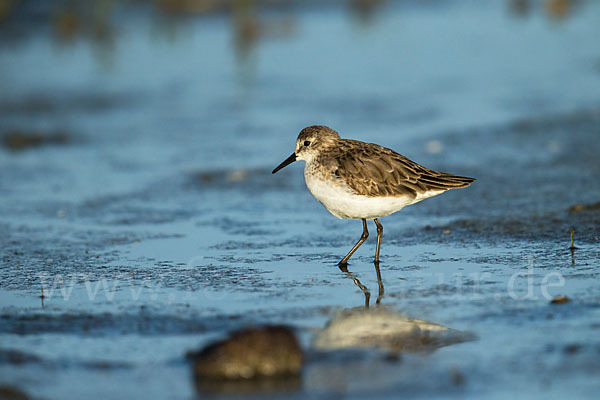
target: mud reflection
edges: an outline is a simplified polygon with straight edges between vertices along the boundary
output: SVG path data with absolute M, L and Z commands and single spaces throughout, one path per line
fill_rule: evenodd
M 195 381 L 195 388 L 199 396 L 208 395 L 231 396 L 253 396 L 281 394 L 298 391 L 302 386 L 302 379 L 298 376 L 256 380 L 243 380 L 221 381 Z

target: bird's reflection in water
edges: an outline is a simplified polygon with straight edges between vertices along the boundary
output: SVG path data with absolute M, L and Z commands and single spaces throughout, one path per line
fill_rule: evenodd
M 421 391 L 428 393 L 431 389 L 431 382 L 440 382 L 444 391 L 445 382 L 452 382 L 452 374 L 461 374 L 448 369 L 447 363 L 454 362 L 443 355 L 439 359 L 431 360 L 428 355 L 440 348 L 474 340 L 476 335 L 423 320 L 410 318 L 384 305 L 369 308 L 361 306 L 342 310 L 319 331 L 314 335 L 311 345 L 314 362 L 308 363 L 303 374 L 304 386 L 318 392 L 348 393 L 365 391 L 365 389 L 397 394 L 400 387 L 406 393 Z M 455 384 L 447 383 L 447 389 L 454 389 Z M 394 394 L 386 397 L 395 398 Z
M 328 350 L 356 348 L 378 348 L 392 354 L 414 351 L 431 351 L 437 348 L 476 339 L 474 334 L 467 332 L 460 331 L 427 321 L 407 317 L 401 313 L 384 306 L 369 309 L 371 295 L 370 291 L 359 279 L 344 266 L 340 266 L 341 270 L 359 287 L 365 296 L 365 306 L 344 309 L 333 318 L 327 324 L 315 337 L 312 345 L 318 350 Z M 375 268 L 378 284 L 378 296 L 375 304 L 379 306 L 384 295 L 384 288 L 379 263 L 375 263 Z
M 360 307 L 345 309 L 340 312 L 320 331 L 316 334 L 313 343 L 313 348 L 318 350 L 371 349 L 376 348 L 391 355 L 396 355 L 406 352 L 429 352 L 441 347 L 473 340 L 477 337 L 472 333 L 453 329 L 428 321 L 410 318 L 397 311 L 382 306 L 375 308 Z
M 348 278 L 352 279 L 355 285 L 359 287 L 365 296 L 365 307 L 369 308 L 370 304 L 371 293 L 368 288 L 357 278 L 355 274 L 350 272 L 345 266 L 340 265 L 339 268 L 346 274 Z M 378 295 L 376 301 L 376 305 L 380 304 L 384 295 L 384 288 L 380 270 L 379 263 L 374 263 L 378 282 Z

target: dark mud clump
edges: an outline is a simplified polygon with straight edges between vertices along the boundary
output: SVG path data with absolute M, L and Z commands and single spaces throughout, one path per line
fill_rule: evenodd
M 27 400 L 31 398 L 22 391 L 12 386 L 8 386 L 0 385 L 0 400 Z
M 71 140 L 70 135 L 65 132 L 60 131 L 48 133 L 30 132 L 16 130 L 7 133 L 3 135 L 2 140 L 3 146 L 8 149 L 13 151 L 17 151 L 48 145 L 63 145 L 68 144 Z
M 214 343 L 205 348 L 199 353 L 195 355 L 194 371 L 197 379 L 250 379 L 291 375 L 297 375 L 300 371 L 303 359 L 301 349 L 293 333 L 289 328 L 280 326 L 268 326 L 263 328 L 254 328 L 235 332 L 228 339 Z
M 282 326 L 268 326 L 260 328 L 252 328 L 235 332 L 227 339 L 211 344 L 195 354 L 189 354 L 194 361 L 193 370 L 197 387 L 200 392 L 209 391 L 228 392 L 269 391 L 285 389 L 297 386 L 303 362 L 303 356 L 302 351 L 294 334 L 289 328 Z
M 570 212 L 592 211 L 600 211 L 600 202 L 594 202 L 596 203 L 588 204 L 577 204 L 572 206 L 567 210 Z
M 560 296 L 556 296 L 549 302 L 552 304 L 564 304 L 570 302 L 571 300 L 570 298 L 564 295 L 558 295 Z
M 21 365 L 29 363 L 36 363 L 41 362 L 41 358 L 35 355 L 22 352 L 18 350 L 8 349 L 0 349 L 0 363 L 3 363 L 15 365 Z

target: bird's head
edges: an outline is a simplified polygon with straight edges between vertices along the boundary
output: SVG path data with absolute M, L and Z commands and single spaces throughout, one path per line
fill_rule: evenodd
M 299 134 L 297 139 L 294 153 L 273 170 L 272 173 L 276 172 L 295 161 L 302 160 L 309 162 L 314 158 L 322 151 L 327 148 L 334 145 L 340 138 L 338 133 L 334 130 L 325 126 L 314 125 L 304 128 Z

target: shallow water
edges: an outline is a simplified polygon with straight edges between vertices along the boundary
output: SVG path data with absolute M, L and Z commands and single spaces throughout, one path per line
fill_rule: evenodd
M 149 10 L 118 9 L 117 16 L 130 22 L 116 26 L 114 45 L 91 42 L 84 37 L 65 42 L 55 39 L 44 26 L 0 51 L 0 94 L 0 132 L 66 133 L 68 140 L 20 149 L 0 148 L 0 245 L 0 384 L 16 386 L 32 396 L 50 398 L 196 397 L 185 353 L 248 324 L 283 323 L 295 327 L 309 356 L 301 380 L 287 390 L 290 397 L 396 397 L 399 392 L 413 397 L 477 398 L 593 398 L 600 388 L 599 293 L 598 284 L 600 217 L 598 210 L 568 211 L 572 205 L 598 203 L 600 163 L 600 51 L 594 38 L 600 36 L 600 4 L 579 1 L 565 18 L 547 16 L 546 8 L 533 2 L 527 15 L 515 15 L 503 1 L 494 5 L 463 1 L 450 3 L 386 3 L 365 19 L 338 4 L 322 9 L 309 5 L 265 10 L 258 20 L 268 34 L 238 48 L 228 12 L 166 20 Z M 303 184 L 301 165 L 293 165 L 272 176 L 270 170 L 291 153 L 298 130 L 311 123 L 329 124 L 345 136 L 386 145 L 429 167 L 478 178 L 471 187 L 430 199 L 382 220 L 384 227 L 381 270 L 384 293 L 380 292 L 372 261 L 375 244 L 373 234 L 351 260 L 349 276 L 335 266 L 361 234 L 360 222 L 334 219 L 310 195 Z M 381 307 L 476 335 L 478 339 L 392 360 L 379 351 L 349 355 L 321 355 L 310 349 L 311 339 L 341 310 L 364 306 L 365 295 L 352 279 L 356 278 L 369 289 L 371 308 L 380 293 Z M 568 304 L 549 304 L 559 294 L 573 299 Z M 575 252 L 569 252 L 570 231 L 575 230 Z

